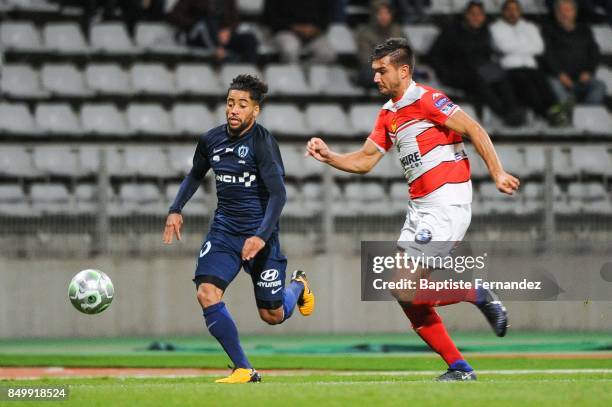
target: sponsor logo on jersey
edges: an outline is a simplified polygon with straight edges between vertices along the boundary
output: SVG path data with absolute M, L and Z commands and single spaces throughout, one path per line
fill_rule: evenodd
M 441 108 L 442 107 L 446 104 L 450 102 L 450 101 L 447 97 L 443 97 L 434 102 L 434 104 L 437 108 Z
M 420 153 L 417 150 L 416 152 L 408 154 L 400 158 L 400 161 L 402 165 L 405 169 L 413 169 L 418 167 L 422 165 Z
M 226 174 L 216 174 L 215 179 L 220 182 L 227 183 L 244 183 L 245 187 L 249 187 L 253 184 L 251 183 L 256 180 L 256 175 L 252 174 L 248 172 L 244 172 L 242 176 L 238 176 Z
M 455 106 L 455 104 L 451 102 L 447 104 L 447 105 L 440 109 L 442 113 L 446 114 L 447 116 L 452 111 Z
M 245 158 L 248 154 L 249 150 L 250 149 L 246 146 L 243 145 L 238 148 L 238 156 L 241 158 Z

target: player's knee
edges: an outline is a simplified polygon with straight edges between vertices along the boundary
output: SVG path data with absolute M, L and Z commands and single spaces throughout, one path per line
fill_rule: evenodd
M 282 323 L 284 320 L 284 313 L 282 308 L 274 310 L 262 309 L 259 310 L 260 318 L 264 321 L 270 325 L 276 325 Z
M 200 284 L 197 291 L 197 297 L 198 301 L 202 307 L 208 307 L 217 303 L 221 301 L 222 295 L 222 291 L 218 288 L 211 284 L 204 283 L 206 284 Z

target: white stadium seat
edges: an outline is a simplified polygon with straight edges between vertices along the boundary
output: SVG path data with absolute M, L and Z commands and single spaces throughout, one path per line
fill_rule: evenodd
M 519 194 L 511 196 L 504 194 L 499 191 L 494 183 L 490 182 L 485 182 L 479 185 L 479 192 L 481 197 L 481 201 L 484 213 L 493 214 L 519 214 L 523 208 L 521 204 L 521 198 Z
M 264 4 L 264 0 L 238 0 L 237 3 L 238 9 L 241 14 L 252 15 L 260 15 L 263 11 Z
M 169 162 L 170 170 L 174 172 L 175 175 L 184 176 L 190 171 L 192 167 L 195 150 L 194 146 L 185 147 L 181 146 L 172 146 L 169 150 Z
M 85 77 L 89 88 L 101 94 L 119 94 L 123 95 L 130 94 L 133 92 L 131 87 L 130 78 L 127 72 L 117 64 L 111 63 L 105 63 L 101 64 L 92 64 L 88 65 L 85 71 Z
M 601 66 L 597 69 L 596 73 L 596 77 L 601 80 L 606 84 L 607 94 L 608 96 L 612 96 L 612 69 L 606 66 Z
M 279 147 L 286 175 L 301 178 L 304 176 L 303 165 L 303 160 L 300 153 L 294 145 L 280 145 Z
M 592 30 L 595 40 L 599 47 L 602 54 L 608 55 L 612 54 L 612 28 L 608 25 L 596 25 L 592 26 Z
M 352 134 L 353 130 L 349 124 L 348 119 L 346 115 L 339 105 L 333 104 L 312 104 L 307 107 L 305 112 L 308 125 L 312 131 L 325 135 L 330 134 L 345 135 L 347 136 Z
M 65 185 L 54 183 L 52 184 L 36 184 L 32 185 L 30 192 L 34 212 L 40 213 L 57 214 L 67 214 L 72 213 L 71 198 Z
M 44 27 L 43 32 L 44 40 L 46 49 L 62 53 L 68 53 L 72 54 L 87 53 L 89 49 L 87 43 L 79 26 L 77 23 L 49 23 Z
M 496 151 L 500 159 L 505 170 L 512 174 L 519 176 L 524 176 L 528 175 L 526 168 L 525 162 L 526 160 L 520 148 L 514 145 L 500 145 L 495 146 Z
M 134 46 L 125 26 L 123 23 L 116 23 L 100 23 L 92 26 L 90 32 L 90 39 L 92 47 L 95 51 L 101 51 L 109 53 L 128 54 L 137 52 L 137 48 Z
M 299 196 L 299 192 L 297 188 L 294 184 L 290 183 L 285 183 L 285 187 L 287 195 L 287 202 L 283 208 L 282 215 L 285 216 L 301 217 L 304 216 L 304 211 L 301 197 Z
M 99 202 L 100 198 L 98 190 L 99 190 L 98 185 L 94 184 L 78 184 L 75 190 L 74 195 L 75 204 L 77 213 L 82 214 L 97 214 L 99 211 Z M 109 203 L 114 201 L 115 199 L 114 193 L 111 187 L 109 186 L 106 193 Z
M 12 216 L 26 216 L 31 215 L 32 210 L 31 209 L 28 201 L 20 185 L 16 184 L 2 184 L 0 187 L 0 214 Z
M 290 104 L 286 104 L 270 103 L 263 107 L 261 114 L 261 123 L 271 132 L 275 134 L 294 134 L 305 135 L 311 133 L 306 122 L 304 115 L 297 106 Z
M 201 185 L 192 197 L 187 203 L 183 209 L 182 213 L 188 215 L 209 215 L 209 210 L 206 204 L 206 196 L 204 193 L 204 189 Z M 165 197 L 166 198 L 164 208 L 166 213 L 167 210 L 174 201 L 180 185 L 179 183 L 167 185 Z
M 38 146 L 33 151 L 33 160 L 36 169 L 45 174 L 54 175 L 74 176 L 81 175 L 77 155 L 71 147 L 57 146 Z
M 82 73 L 74 66 L 69 64 L 48 64 L 43 66 L 41 73 L 43 87 L 55 94 L 65 96 L 91 96 L 95 93 L 86 87 Z
M 2 92 L 9 95 L 21 97 L 45 97 L 49 96 L 49 92 L 42 90 L 40 80 L 39 73 L 29 65 L 23 64 L 13 64 L 3 66 L 2 69 L 1 82 Z
M 0 131 L 12 133 L 29 134 L 34 134 L 37 130 L 32 115 L 25 104 L 12 104 L 2 103 L 0 106 Z
M 54 103 L 50 104 L 37 104 L 35 111 L 35 117 L 37 126 L 42 130 L 51 133 L 82 135 L 82 129 L 78 117 L 69 105 L 64 103 Z
M 135 42 L 136 46 L 149 51 L 155 51 L 174 54 L 181 54 L 187 52 L 187 47 L 177 44 L 175 38 L 175 30 L 171 25 L 162 23 L 150 22 L 139 22 L 136 27 L 135 36 Z
M 352 104 L 349 111 L 349 120 L 355 132 L 363 134 L 370 134 L 373 128 L 380 110 L 381 108 L 380 104 L 369 103 L 369 104 Z
M 135 92 L 146 94 L 175 94 L 174 78 L 174 74 L 164 66 L 160 64 L 150 64 L 145 63 L 132 65 L 131 74 L 132 85 Z
M 409 195 L 409 191 L 407 182 L 392 182 L 389 195 L 390 199 L 390 203 L 392 211 L 396 213 L 406 213 L 408 207 Z
M 574 167 L 579 171 L 585 174 L 612 177 L 612 156 L 606 147 L 607 146 L 574 146 L 571 148 L 572 162 Z
M 304 73 L 299 65 L 295 64 L 271 64 L 265 67 L 264 73 L 265 79 L 268 84 L 270 94 L 291 94 L 289 95 L 311 94 L 312 92 L 306 81 Z
M 388 204 L 383 186 L 381 184 L 372 182 L 350 182 L 345 186 L 346 209 L 346 214 L 355 215 L 384 215 L 388 213 Z
M 309 71 L 310 88 L 316 93 L 343 96 L 350 96 L 361 95 L 364 93 L 362 89 L 355 86 L 349 80 L 348 72 L 342 66 L 334 66 L 316 65 L 311 67 Z
M 121 202 L 121 209 L 127 213 L 148 214 L 158 215 L 166 211 L 167 211 L 163 200 L 156 185 L 152 183 L 127 183 L 120 186 L 119 195 Z
M 335 183 L 332 186 L 332 191 L 324 190 L 321 182 L 308 182 L 302 185 L 302 195 L 304 202 L 304 216 L 310 216 L 322 211 L 325 199 L 325 194 L 331 194 L 332 206 L 332 212 L 335 214 L 341 214 L 345 212 L 346 203 L 341 190 L 339 186 Z
M 175 71 L 176 83 L 176 88 L 179 93 L 195 94 L 212 95 L 219 95 L 224 94 L 224 89 L 222 89 L 218 76 L 209 65 L 203 64 L 182 64 L 177 66 Z
M 258 76 L 259 78 L 263 78 L 261 72 L 255 65 L 249 64 L 224 64 L 221 69 L 220 74 L 221 84 L 223 89 L 227 89 L 234 78 L 239 75 L 244 74 L 250 74 Z
M 78 157 L 79 161 L 79 171 L 86 175 L 91 174 L 95 175 L 99 173 L 101 164 L 100 159 L 101 150 L 104 149 L 106 158 L 107 168 L 108 174 L 114 176 L 123 176 L 127 174 L 125 167 L 125 155 L 118 152 L 116 148 L 112 147 L 85 146 L 80 148 Z
M 331 46 L 337 53 L 342 54 L 355 54 L 357 51 L 357 46 L 352 32 L 348 26 L 344 24 L 340 24 L 336 23 L 329 26 L 327 33 L 327 39 Z
M 433 44 L 440 31 L 440 29 L 434 25 L 425 24 L 427 25 L 408 25 L 404 27 L 404 32 L 414 49 L 416 54 L 426 55 Z
M 4 48 L 7 50 L 38 51 L 42 49 L 42 39 L 40 34 L 36 27 L 31 22 L 25 21 L 4 21 L 0 26 L 0 40 Z
M 115 105 L 111 104 L 84 104 L 81 110 L 81 119 L 84 131 L 96 134 L 124 136 L 132 133 L 128 128 L 126 117 L 123 112 L 119 111 Z
M 129 125 L 132 130 L 141 133 L 147 133 L 169 135 L 173 132 L 169 115 L 161 106 L 154 104 L 131 104 L 127 109 L 126 113 Z
M 181 133 L 190 135 L 195 134 L 202 134 L 211 128 L 217 125 L 210 110 L 203 105 L 197 104 L 177 104 L 173 106 L 172 117 L 175 130 Z
M 2 154 L 0 154 L 0 174 L 19 177 L 27 177 L 39 175 L 39 172 L 35 170 L 32 161 L 33 161 L 31 156 L 25 148 L 20 146 L 2 146 Z M 1 112 L 0 117 L 2 117 Z
M 125 155 L 126 171 L 131 174 L 146 176 L 162 177 L 167 176 L 169 172 L 168 163 L 168 156 L 161 148 L 148 146 L 134 146 L 136 147 L 127 146 L 125 149 Z
M 604 106 L 597 106 L 579 105 L 574 108 L 573 115 L 573 123 L 576 128 L 585 132 L 597 134 L 604 134 L 608 135 L 612 134 L 612 114 L 609 113 Z

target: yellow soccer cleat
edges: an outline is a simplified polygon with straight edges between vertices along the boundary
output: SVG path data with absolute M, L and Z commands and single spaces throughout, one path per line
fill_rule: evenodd
M 299 270 L 295 270 L 292 276 L 292 280 L 301 282 L 304 286 L 304 289 L 297 303 L 299 311 L 303 316 L 307 316 L 311 315 L 314 311 L 315 305 L 315 297 L 312 291 L 309 286 L 308 280 L 304 271 Z
M 214 381 L 217 383 L 224 383 L 233 384 L 255 382 L 261 382 L 261 377 L 257 371 L 253 369 L 239 368 L 235 368 L 232 372 L 228 377 L 216 380 Z

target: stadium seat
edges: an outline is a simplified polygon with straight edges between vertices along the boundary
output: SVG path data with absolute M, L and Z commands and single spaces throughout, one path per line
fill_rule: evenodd
M 79 26 L 77 23 L 65 22 L 67 23 L 50 23 L 46 24 L 43 30 L 44 43 L 47 50 L 54 51 L 61 53 L 78 54 L 87 53 L 89 50 L 87 43 Z
M 84 104 L 81 110 L 81 120 L 84 131 L 96 134 L 104 135 L 125 136 L 132 132 L 128 129 L 126 118 L 123 112 L 120 112 L 114 104 Z
M 183 209 L 182 213 L 187 216 L 192 215 L 197 215 L 202 216 L 209 215 L 211 211 L 208 207 L 206 201 L 206 195 L 203 186 L 200 186 L 196 191 L 192 197 L 187 203 Z M 167 212 L 174 200 L 181 184 L 178 183 L 167 185 L 165 197 L 164 212 Z
M 348 26 L 344 24 L 335 23 L 329 26 L 327 33 L 327 37 L 328 41 L 333 49 L 339 54 L 355 54 L 357 51 L 357 45 L 353 36 L 352 32 Z
M 264 0 L 237 0 L 238 11 L 242 14 L 249 15 L 258 15 L 262 14 L 264 5 Z
M 169 164 L 170 170 L 174 172 L 174 174 L 180 176 L 184 176 L 191 170 L 193 162 L 193 158 L 195 153 L 195 144 L 192 146 L 185 147 L 183 146 L 171 146 L 169 150 Z
M 184 54 L 188 52 L 188 48 L 177 43 L 175 39 L 175 29 L 170 25 L 162 23 L 150 22 L 139 22 L 136 27 L 135 36 L 135 42 L 136 46 L 150 52 L 158 52 L 170 54 Z
M 93 25 L 90 30 L 90 39 L 92 47 L 94 51 L 103 52 L 114 54 L 132 54 L 138 51 L 134 46 L 125 26 L 123 23 L 118 23 L 110 22 L 108 23 L 101 23 Z
M 295 185 L 291 183 L 285 183 L 285 187 L 287 195 L 287 201 L 284 207 L 283 206 L 282 216 L 300 217 L 304 216 L 304 210 L 302 206 L 302 201 L 299 195 L 299 191 Z
M 453 0 L 431 0 L 429 8 L 427 8 L 426 13 L 429 14 L 452 14 L 454 10 L 453 7 Z
M 160 147 L 146 146 L 125 146 L 125 156 L 126 170 L 128 173 L 142 176 L 161 177 L 166 177 L 169 175 L 170 171 L 168 167 L 168 157 L 165 151 Z
M 507 145 L 499 144 L 494 147 L 501 161 L 503 166 L 506 171 L 512 174 L 520 177 L 528 175 L 526 168 L 525 162 L 526 160 L 523 153 L 522 154 L 521 148 L 514 145 Z
M 388 212 L 388 204 L 383 186 L 381 184 L 372 182 L 349 182 L 345 187 L 346 210 L 342 215 L 386 215 Z
M 404 32 L 413 48 L 416 54 L 422 55 L 426 55 L 433 44 L 440 31 L 440 29 L 434 25 L 410 25 L 404 26 Z
M 599 47 L 602 54 L 607 55 L 612 54 L 612 28 L 608 25 L 596 25 L 592 26 L 592 30 L 595 40 Z
M 579 171 L 575 164 L 573 155 L 570 147 L 561 146 L 559 147 L 553 148 L 553 168 L 555 175 L 563 177 L 573 177 L 577 175 Z
M 176 131 L 186 135 L 202 134 L 212 128 L 218 126 L 212 114 L 204 105 L 196 104 L 177 104 L 173 106 L 172 113 L 172 118 L 174 123 L 174 127 Z
M 13 50 L 28 51 L 30 52 L 43 50 L 41 34 L 32 23 L 28 21 L 8 21 L 4 20 L 0 26 L 0 40 L 4 48 L 8 51 Z
M 174 77 L 173 73 L 161 64 L 134 64 L 131 70 L 131 79 L 133 88 L 135 92 L 145 94 L 175 94 Z
M 50 104 L 37 104 L 35 111 L 35 118 L 38 129 L 54 134 L 60 134 L 83 135 L 79 119 L 75 113 L 69 105 L 64 103 L 52 103 Z
M 8 3 L 11 11 L 17 11 L 39 13 L 57 13 L 60 9 L 60 5 L 55 3 L 48 0 L 3 0 L 3 3 Z
M 161 106 L 154 104 L 131 104 L 127 109 L 126 113 L 130 129 L 139 133 L 146 133 L 166 135 L 171 135 L 173 132 L 169 115 Z
M 91 96 L 95 93 L 86 87 L 82 73 L 74 66 L 69 64 L 48 64 L 43 66 L 41 73 L 43 87 L 56 95 L 82 97 Z
M 219 79 L 216 73 L 212 70 L 210 66 L 205 64 L 182 64 L 177 66 L 175 71 L 176 83 L 178 93 L 212 95 L 219 95 L 224 94 L 224 90 L 221 87 Z
M 385 155 L 376 165 L 372 170 L 365 175 L 366 178 L 372 178 L 395 179 L 404 177 L 402 168 L 397 155 L 395 149 L 392 149 L 385 154 Z M 354 151 L 358 149 L 352 150 Z
M 612 156 L 606 146 L 574 146 L 571 148 L 572 162 L 574 167 L 583 174 L 612 177 Z
M 305 135 L 310 133 L 310 130 L 306 122 L 304 115 L 295 104 L 285 104 L 271 103 L 265 105 L 261 112 L 261 124 L 265 126 L 268 130 L 274 134 L 292 134 Z
M 97 214 L 99 211 L 99 201 L 100 199 L 98 191 L 98 184 L 78 184 L 75 190 L 74 196 L 76 213 L 81 214 Z M 109 185 L 107 192 L 108 203 L 115 202 L 115 197 L 112 189 Z
M 38 72 L 29 65 L 23 64 L 11 64 L 2 67 L 1 84 L 2 91 L 4 94 L 16 97 L 45 97 L 49 96 L 49 93 L 41 89 L 40 79 Z
M 285 171 L 285 175 L 293 177 L 301 178 L 305 176 L 303 162 L 304 160 L 300 151 L 293 145 L 281 144 L 279 147 Z
M 333 104 L 312 104 L 307 107 L 305 113 L 308 126 L 313 132 L 323 135 L 340 135 L 347 136 L 352 135 L 353 130 L 349 123 L 346 115 L 339 105 Z
M 25 134 L 33 135 L 36 134 L 37 130 L 32 116 L 26 105 L 20 103 L 16 104 L 0 103 L 0 131 L 8 133 Z
M 574 127 L 587 133 L 591 133 L 601 135 L 612 135 L 612 115 L 608 112 L 604 106 L 597 106 L 579 105 L 574 108 L 573 115 L 573 121 Z
M 35 184 L 31 186 L 30 195 L 32 201 L 32 205 L 34 213 L 47 214 L 64 214 L 68 215 L 73 213 L 72 209 L 71 198 L 65 185 L 56 183 L 49 184 Z
M 73 176 L 77 176 L 82 175 L 76 154 L 71 147 L 59 146 L 38 146 L 33 151 L 33 160 L 35 168 L 41 173 L 50 175 Z
M 129 175 L 125 169 L 125 155 L 113 147 L 89 146 L 80 147 L 78 156 L 79 168 L 80 173 L 87 175 L 96 175 L 100 173 L 100 150 L 104 148 L 106 155 L 107 169 L 107 173 L 112 176 L 122 176 Z
M 220 75 L 221 83 L 223 87 L 223 90 L 227 89 L 234 78 L 239 75 L 244 74 L 252 74 L 262 78 L 262 75 L 260 71 L 255 65 L 249 64 L 226 64 L 221 67 Z
M 321 94 L 340 96 L 350 96 L 363 95 L 364 91 L 351 83 L 347 72 L 343 67 L 335 66 L 316 65 L 309 68 L 309 77 L 310 87 L 313 92 Z
M 102 94 L 108 94 L 127 95 L 133 93 L 128 73 L 117 64 L 111 63 L 105 63 L 103 64 L 92 64 L 88 65 L 85 71 L 85 77 L 87 82 L 87 86 L 92 90 Z
M 0 154 L 0 175 L 16 177 L 30 177 L 39 175 L 40 173 L 36 170 L 34 168 L 31 155 L 24 146 L 2 146 L 2 154 Z
M 520 214 L 523 208 L 520 195 L 516 194 L 512 196 L 504 194 L 499 191 L 494 183 L 490 182 L 485 182 L 479 185 L 479 194 L 482 200 L 482 206 L 484 213 L 491 214 Z
M 324 190 L 321 182 L 308 182 L 302 185 L 302 195 L 304 202 L 304 216 L 310 216 L 319 213 L 324 209 L 325 194 L 331 193 L 332 211 L 335 214 L 342 214 L 345 209 L 346 203 L 343 197 L 342 191 L 338 185 L 334 183 L 331 191 Z
M 392 212 L 397 213 L 406 213 L 408 205 L 409 197 L 409 188 L 406 182 L 395 182 L 391 184 L 389 196 L 390 200 L 390 205 Z
M 371 104 L 352 104 L 349 110 L 349 120 L 355 133 L 363 134 L 367 134 L 369 135 L 373 128 L 380 110 L 381 106 L 378 104 L 369 103 Z
M 271 64 L 266 66 L 264 72 L 264 76 L 269 88 L 269 93 L 272 94 L 306 95 L 312 93 L 312 91 L 308 85 L 305 78 L 304 73 L 299 65 L 295 64 Z
M 544 173 L 545 165 L 545 160 L 544 151 L 542 147 L 533 145 L 528 145 L 525 149 L 525 161 L 526 167 L 524 173 L 526 176 L 531 175 L 541 175 Z
M 154 183 L 127 183 L 122 185 L 119 190 L 119 196 L 121 203 L 121 209 L 129 214 L 142 214 L 159 215 L 168 211 L 160 195 L 159 190 Z
M 612 69 L 610 69 L 610 67 L 605 66 L 601 66 L 597 69 L 596 73 L 596 77 L 601 80 L 606 84 L 607 92 L 607 96 L 612 96 Z
M 15 216 L 27 216 L 32 214 L 32 210 L 21 186 L 17 184 L 2 184 L 0 187 L 0 215 Z
M 612 205 L 610 202 L 609 196 L 602 183 L 596 182 L 576 183 L 570 183 L 568 187 L 569 206 L 575 211 L 579 211 L 589 213 L 612 213 Z

